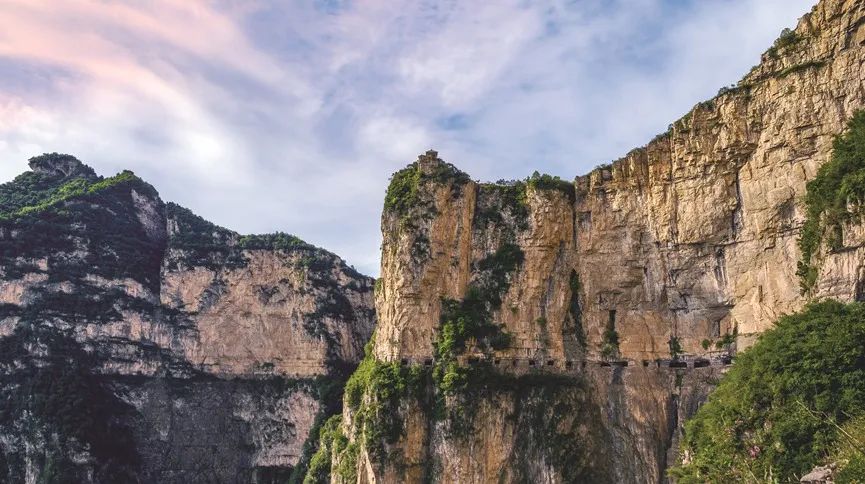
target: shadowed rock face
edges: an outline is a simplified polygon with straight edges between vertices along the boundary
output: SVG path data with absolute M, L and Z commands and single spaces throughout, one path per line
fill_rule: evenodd
M 84 178 L 92 180 L 97 178 L 95 171 L 73 156 L 64 154 L 53 153 L 29 159 L 29 166 L 34 173 L 54 177 L 60 177 L 70 179 L 78 177 Z
M 373 328 L 372 280 L 357 273 L 338 257 L 285 234 L 245 237 L 207 222 L 178 206 L 161 202 L 155 189 L 128 172 L 105 180 L 71 156 L 53 154 L 31 159 L 31 171 L 0 187 L 3 211 L 0 215 L 0 369 L 0 481 L 17 482 L 63 477 L 82 482 L 267 482 L 286 479 L 302 457 L 303 447 L 318 417 L 338 410 L 339 383 L 358 361 Z
M 378 360 L 420 362 L 436 358 L 443 325 L 455 315 L 448 300 L 487 302 L 488 322 L 510 336 L 505 345 L 487 345 L 488 332 L 468 339 L 462 357 L 574 360 L 631 360 L 631 367 L 602 369 L 593 364 L 577 377 L 581 390 L 545 400 L 551 405 L 568 399 L 586 411 L 579 437 L 584 447 L 573 454 L 598 464 L 585 469 L 592 482 L 660 482 L 668 462 L 678 458 L 675 448 L 681 424 L 704 400 L 721 372 L 705 367 L 689 373 L 641 365 L 642 360 L 669 359 L 672 351 L 691 357 L 710 357 L 745 347 L 781 315 L 800 309 L 809 297 L 831 297 L 848 301 L 862 293 L 863 229 L 854 224 L 845 227 L 841 250 L 821 254 L 816 288 L 807 297 L 800 292 L 797 239 L 804 217 L 802 202 L 806 183 L 831 156 L 833 139 L 865 101 L 865 1 L 823 0 L 801 19 L 795 31 L 779 40 L 738 85 L 697 106 L 649 144 L 570 183 L 540 177 L 516 184 L 478 184 L 430 151 L 394 177 L 382 217 L 382 285 L 375 295 L 379 321 L 373 353 Z M 535 459 L 528 476 L 517 474 L 516 438 L 537 429 L 518 427 L 533 387 L 528 385 L 523 396 L 489 390 L 471 394 L 464 405 L 478 409 L 468 439 L 454 438 L 444 431 L 445 424 L 406 403 L 407 434 L 387 447 L 386 459 L 362 449 L 356 466 L 361 482 L 419 481 L 431 475 L 441 482 L 566 482 L 571 479 L 539 438 L 532 443 Z M 519 256 L 514 269 L 505 271 L 501 293 L 492 298 L 486 292 L 503 250 Z M 345 411 L 343 429 L 349 439 L 360 439 L 352 413 Z M 420 468 L 422 462 L 433 462 L 432 471 Z

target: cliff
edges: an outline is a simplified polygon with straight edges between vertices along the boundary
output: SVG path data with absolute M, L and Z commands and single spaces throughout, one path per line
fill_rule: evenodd
M 130 172 L 104 179 L 72 156 L 52 154 L 30 159 L 31 170 L 0 186 L 0 424 L 0 480 L 11 482 L 222 482 L 247 481 L 268 482 L 287 477 L 300 462 L 307 439 L 316 423 L 339 408 L 339 382 L 357 363 L 373 327 L 372 280 L 357 273 L 336 256 L 287 235 L 243 236 L 216 226 L 173 204 L 163 204 L 155 189 Z
M 862 230 L 855 218 L 846 221 L 832 246 L 823 245 L 808 261 L 816 275 L 803 277 L 799 239 L 805 216 L 806 183 L 831 156 L 833 141 L 865 101 L 865 1 L 823 0 L 790 31 L 784 33 L 740 82 L 697 106 L 646 146 L 571 182 L 540 175 L 508 184 L 479 184 L 431 151 L 392 177 L 382 217 L 382 280 L 375 297 L 379 323 L 364 373 L 354 375 L 357 396 L 349 399 L 339 428 L 345 445 L 330 448 L 333 482 L 660 482 L 675 454 L 683 420 L 693 413 L 713 387 L 732 353 L 749 345 L 781 315 L 798 310 L 811 298 L 831 297 L 846 301 L 862 298 Z

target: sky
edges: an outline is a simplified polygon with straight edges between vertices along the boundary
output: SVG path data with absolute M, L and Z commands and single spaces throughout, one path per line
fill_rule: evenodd
M 386 0 L 250 1 L 233 0 L 0 0 L 0 183 L 26 170 L 28 157 L 48 152 L 71 153 L 107 177 L 128 168 L 155 186 L 164 200 L 177 202 L 218 224 L 242 233 L 287 232 L 339 254 L 360 271 L 373 276 L 379 274 L 380 212 L 390 175 L 430 148 L 477 180 L 522 179 L 536 170 L 571 179 L 643 145 L 695 105 L 743 76 L 778 35 L 812 7 L 814 0 Z

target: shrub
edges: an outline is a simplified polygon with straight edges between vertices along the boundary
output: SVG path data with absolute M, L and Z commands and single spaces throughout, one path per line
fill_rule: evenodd
M 668 342 L 670 354 L 670 356 L 673 360 L 677 360 L 683 352 L 682 346 L 679 338 L 673 335 Z
M 835 482 L 840 483 L 860 484 L 865 483 L 865 416 L 859 416 L 850 420 L 840 428 L 838 442 L 827 459 L 828 463 L 837 464 L 838 470 L 835 476 Z
M 774 328 L 761 335 L 756 344 L 741 354 L 707 402 L 686 425 L 683 449 L 691 454 L 690 463 L 671 469 L 670 474 L 682 483 L 755 481 L 771 474 L 784 483 L 808 472 L 836 447 L 840 437 L 837 427 L 862 414 L 865 400 L 865 303 L 844 304 L 827 301 L 809 305 L 800 313 L 782 317 Z
M 841 232 L 843 223 L 859 215 L 859 207 L 865 197 L 865 111 L 858 111 L 848 123 L 847 130 L 834 140 L 832 158 L 819 169 L 815 178 L 807 183 L 805 199 L 806 217 L 798 243 L 801 255 L 797 270 L 803 292 L 809 292 L 816 282 L 817 268 L 813 259 L 825 238 L 830 251 L 839 248 L 841 243 Z M 848 209 L 848 204 L 854 205 L 852 211 Z
M 730 346 L 736 341 L 736 337 L 737 331 L 734 329 L 733 333 L 726 333 L 722 338 L 718 340 L 715 344 L 716 349 L 725 349 L 729 350 Z
M 384 206 L 385 210 L 393 211 L 403 218 L 407 216 L 412 208 L 423 204 L 421 189 L 421 183 L 428 182 L 442 184 L 452 182 L 456 188 L 470 182 L 468 175 L 455 168 L 451 163 L 437 162 L 429 173 L 424 173 L 419 164 L 416 162 L 393 174 L 386 192 Z
M 384 457 L 384 445 L 396 442 L 403 434 L 403 422 L 399 413 L 400 403 L 408 396 L 418 399 L 422 399 L 422 392 L 426 386 L 428 373 L 421 366 L 404 367 L 398 362 L 387 363 L 376 360 L 369 352 L 345 385 L 345 404 L 354 412 L 355 423 L 358 433 L 353 440 L 362 439 L 365 448 L 378 457 Z
M 580 302 L 580 296 L 581 288 L 579 276 L 575 270 L 571 270 L 569 277 L 570 300 L 569 307 L 569 314 L 573 324 L 573 328 L 577 341 L 581 346 L 585 347 L 586 343 L 586 337 L 582 325 L 582 312 Z
M 510 181 L 500 180 L 494 184 L 481 184 L 475 216 L 475 226 L 483 228 L 491 224 L 503 224 L 505 220 L 502 215 L 509 212 L 518 230 L 524 230 L 528 228 L 529 210 L 527 195 L 527 184 L 523 181 Z
M 238 247 L 249 250 L 290 250 L 298 248 L 309 248 L 313 247 L 296 236 L 281 232 L 274 232 L 276 233 L 248 235 L 241 237 L 238 242 Z
M 790 66 L 774 74 L 776 78 L 782 78 L 786 77 L 791 74 L 802 71 L 812 69 L 817 69 L 825 65 L 825 61 L 810 61 Z
M 344 435 L 342 431 L 342 415 L 335 415 L 327 420 L 321 427 L 318 434 L 319 444 L 318 449 L 312 457 L 310 461 L 308 470 L 302 484 L 326 484 L 331 482 L 330 476 L 332 464 L 332 455 L 340 453 L 349 445 L 348 440 Z M 352 481 L 355 479 L 346 479 Z
M 803 39 L 796 32 L 788 28 L 784 28 L 779 36 L 768 50 L 767 53 L 771 58 L 777 58 L 780 53 L 788 48 L 793 46 L 800 42 Z
M 28 194 L 21 193 L 11 198 L 5 197 L 5 207 L 12 209 L 0 215 L 0 226 L 6 230 L 0 231 L 0 257 L 9 260 L 47 258 L 52 269 L 50 276 L 52 281 L 79 279 L 88 273 L 113 278 L 130 277 L 154 289 L 158 285 L 163 246 L 163 242 L 152 237 L 139 219 L 132 193 L 148 196 L 159 207 L 158 195 L 154 189 L 130 172 L 126 171 L 110 178 L 65 178 L 61 176 L 29 172 L 2 186 L 0 196 L 22 190 L 34 190 Z M 14 271 L 15 263 L 11 262 Z
M 563 180 L 559 177 L 546 174 L 540 174 L 539 172 L 535 171 L 532 176 L 526 179 L 526 185 L 530 188 L 536 190 L 557 190 L 567 195 L 572 204 L 575 200 L 576 193 L 573 183 Z
M 615 323 L 611 317 L 608 322 L 602 337 L 601 349 L 600 351 L 602 357 L 607 359 L 616 357 L 619 352 L 619 335 L 615 328 Z
M 417 204 L 419 197 L 419 186 L 421 178 L 421 171 L 419 165 L 415 163 L 395 173 L 392 177 L 386 193 L 384 205 L 385 210 L 392 210 L 401 215 L 405 215 L 410 209 Z

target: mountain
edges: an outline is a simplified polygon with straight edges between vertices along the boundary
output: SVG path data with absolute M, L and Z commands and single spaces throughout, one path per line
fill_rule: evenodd
M 346 265 L 339 257 L 284 233 L 244 236 L 212 224 L 177 205 L 163 202 L 154 188 L 129 171 L 105 179 L 72 156 L 52 153 L 30 159 L 30 170 L 0 188 L 0 482 L 282 482 L 293 473 L 302 477 L 312 446 L 307 440 L 326 416 L 339 411 L 342 383 L 359 361 L 374 324 L 373 281 Z
M 309 481 L 347 482 L 663 482 L 669 467 L 687 463 L 691 447 L 680 447 L 684 425 L 714 389 L 735 353 L 750 346 L 784 314 L 799 311 L 811 300 L 831 298 L 847 302 L 865 299 L 865 236 L 856 207 L 865 197 L 863 162 L 842 154 L 864 143 L 839 134 L 855 131 L 856 113 L 865 103 L 865 1 L 822 0 L 791 30 L 785 31 L 741 81 L 698 105 L 645 146 L 572 182 L 541 174 L 509 183 L 478 183 L 430 150 L 392 178 L 384 204 L 381 284 L 375 292 L 378 325 L 366 357 L 346 386 L 343 414 L 324 426 Z M 789 468 L 799 472 L 812 463 L 806 459 Z

